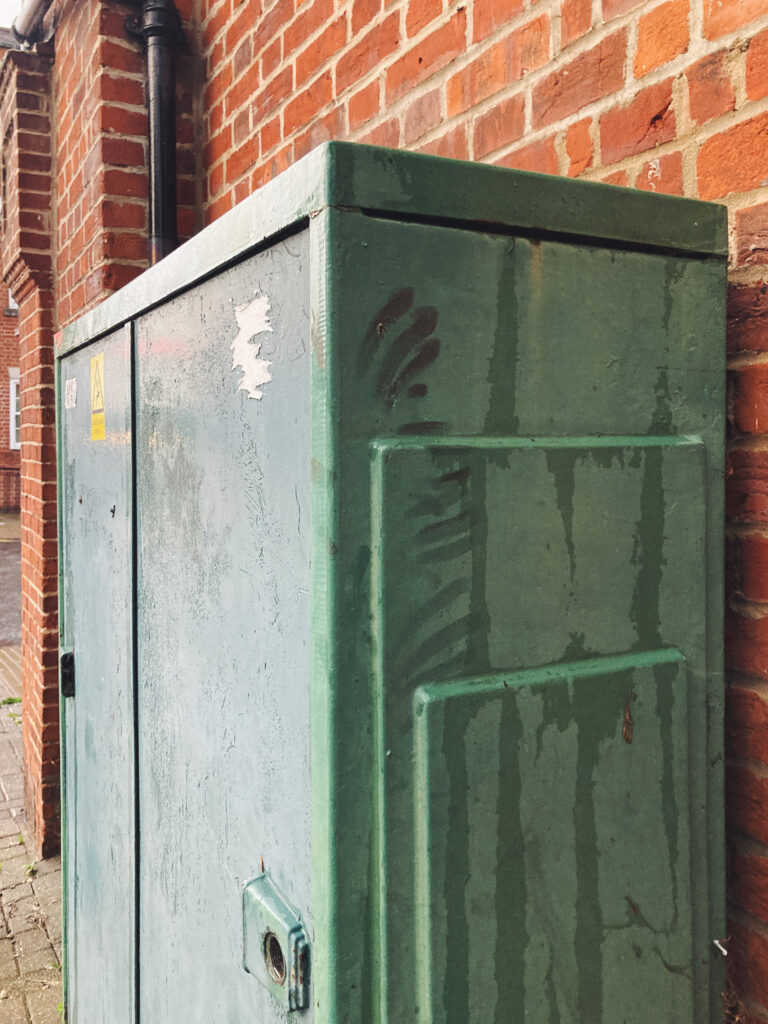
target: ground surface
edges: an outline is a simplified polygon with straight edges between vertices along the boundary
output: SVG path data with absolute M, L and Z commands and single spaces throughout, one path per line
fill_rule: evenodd
M 20 546 L 18 524 L 18 517 L 0 513 L 0 647 L 8 645 L 19 645 L 20 639 L 21 602 L 20 593 Z
M 57 1024 L 61 1020 L 59 1009 L 62 997 L 61 974 L 61 870 L 59 857 L 36 863 L 26 827 L 23 790 L 21 723 L 21 661 L 18 640 L 20 627 L 18 518 L 0 514 L 0 1023 L 5 1024 Z

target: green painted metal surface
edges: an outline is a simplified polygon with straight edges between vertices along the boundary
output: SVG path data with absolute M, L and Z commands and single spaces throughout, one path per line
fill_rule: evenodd
M 722 706 L 722 508 L 725 214 L 713 206 L 361 147 L 323 147 L 64 333 L 59 353 L 97 351 L 103 332 L 134 322 L 136 536 L 135 540 L 136 660 L 139 973 L 138 1021 L 284 1021 L 285 1009 L 242 965 L 241 887 L 265 869 L 309 927 L 313 1009 L 296 1015 L 329 1024 L 646 1023 L 719 1021 L 723 963 L 712 941 L 723 937 Z M 76 612 L 65 605 L 63 638 L 77 650 Z M 70 979 L 84 968 L 70 942 Z M 82 875 L 70 849 L 68 883 Z M 99 629 L 120 628 L 108 607 Z M 74 528 L 65 499 L 62 534 Z
M 132 534 L 130 332 L 120 329 L 91 349 L 74 353 L 59 363 L 61 448 L 59 465 L 61 505 L 61 644 L 75 653 L 75 697 L 62 701 L 62 746 L 67 829 L 63 838 L 64 855 L 69 868 L 65 938 L 70 1019 L 86 1024 L 128 1024 L 134 1020 L 135 940 L 134 928 L 134 815 Z M 103 356 L 103 370 L 110 401 L 109 429 L 102 440 L 92 440 L 90 394 L 92 356 Z

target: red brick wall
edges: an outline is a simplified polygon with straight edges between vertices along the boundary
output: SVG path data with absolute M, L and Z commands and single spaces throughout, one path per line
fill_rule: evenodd
M 58 326 L 66 324 L 136 276 L 148 265 L 148 238 L 147 116 L 145 108 L 144 59 L 141 43 L 126 31 L 125 18 L 136 16 L 136 6 L 90 0 L 67 4 L 60 17 L 56 33 L 53 91 L 56 131 L 56 293 Z M 192 106 L 195 61 L 183 52 L 179 56 L 177 123 L 179 182 L 179 227 L 182 238 L 193 234 L 201 219 L 196 210 L 196 171 Z M 187 22 L 187 34 L 194 36 Z
M 50 60 L 34 54 L 7 53 L 0 70 L 0 146 L 3 230 L 2 241 L 2 274 L 19 305 L 19 365 L 21 398 L 21 506 L 23 739 L 25 768 L 26 811 L 41 852 L 47 854 L 57 848 L 59 839 L 59 784 L 57 578 L 55 424 L 52 331 L 53 327 L 51 121 Z
M 10 422 L 11 402 L 9 368 L 19 368 L 19 341 L 17 312 L 8 308 L 9 294 L 7 289 L 0 285 L 0 510 L 18 511 L 20 502 L 20 452 L 16 449 L 11 449 Z

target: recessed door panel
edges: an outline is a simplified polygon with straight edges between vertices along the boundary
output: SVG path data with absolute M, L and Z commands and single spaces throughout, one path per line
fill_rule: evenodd
M 415 886 L 418 1020 L 432 1024 L 479 1024 L 483 1022 L 694 1021 L 692 1002 L 686 672 L 678 651 L 668 650 L 573 663 L 547 669 L 419 687 L 414 696 Z
M 382 943 L 388 952 L 384 1018 L 436 1024 L 478 1023 L 690 1020 L 694 1019 L 688 742 L 691 705 L 705 702 L 704 449 L 696 438 L 399 439 L 374 445 L 373 512 L 382 849 Z M 636 998 L 646 984 L 654 998 Z

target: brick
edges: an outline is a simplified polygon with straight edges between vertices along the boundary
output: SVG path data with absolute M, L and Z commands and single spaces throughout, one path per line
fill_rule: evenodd
M 768 112 L 737 124 L 705 141 L 698 152 L 697 169 L 699 196 L 703 199 L 714 199 L 738 192 L 745 192 L 757 187 L 768 177 Z
M 606 23 L 612 19 L 627 13 L 640 5 L 646 0 L 603 0 L 602 7 L 603 21 Z
M 296 58 L 296 88 L 302 85 L 326 64 L 339 52 L 346 42 L 347 36 L 347 18 L 343 15 L 325 29 L 317 39 L 312 43 Z
M 567 117 L 619 89 L 623 83 L 626 52 L 626 30 L 622 29 L 608 37 L 599 44 L 548 75 L 534 87 L 532 97 L 533 123 L 534 128 L 552 124 Z
M 464 50 L 466 31 L 466 11 L 462 8 L 458 8 L 449 22 L 423 39 L 396 61 L 386 72 L 386 95 L 388 103 L 392 102 L 404 93 L 443 68 Z
M 760 524 L 768 523 L 768 453 L 739 447 L 728 454 L 727 458 L 725 504 L 728 518 L 741 522 L 748 522 Z
M 148 194 L 148 183 L 146 174 L 114 170 L 106 170 L 103 175 L 103 191 L 105 195 L 114 196 L 120 196 L 128 198 L 146 198 Z
M 236 116 L 232 126 L 232 136 L 234 145 L 239 146 L 244 143 L 251 133 L 250 120 L 250 109 L 244 109 Z M 194 166 L 191 170 L 194 172 Z
M 643 90 L 626 106 L 609 111 L 600 118 L 600 132 L 602 162 L 607 165 L 674 139 L 676 130 L 675 116 L 672 107 L 671 79 Z
M 639 78 L 668 62 L 686 51 L 689 43 L 689 8 L 690 0 L 670 0 L 639 18 L 638 31 L 634 68 L 635 76 Z
M 740 590 L 746 600 L 764 603 L 768 602 L 768 537 L 757 533 L 751 533 L 740 537 L 738 566 Z M 765 761 L 768 765 L 768 729 L 765 734 L 766 750 Z
M 250 99 L 256 91 L 261 83 L 260 74 L 260 67 L 258 62 L 247 66 L 245 71 L 233 84 L 226 94 L 225 99 L 225 109 L 227 117 L 240 110 Z
M 264 116 L 268 116 L 274 113 L 275 108 L 290 94 L 293 88 L 293 68 L 289 66 L 285 68 L 266 85 L 254 98 L 251 105 L 252 120 L 254 124 L 258 124 Z
M 416 99 L 405 112 L 403 137 L 405 146 L 409 146 L 420 138 L 439 123 L 441 119 L 440 90 L 436 89 Z
M 746 56 L 746 86 L 748 99 L 753 100 L 762 98 L 768 94 L 768 29 L 756 36 L 750 41 Z
M 330 72 L 326 72 L 317 79 L 286 106 L 284 113 L 283 128 L 286 137 L 298 129 L 306 126 L 331 101 L 333 90 Z
M 300 136 L 295 140 L 295 160 L 322 143 L 339 138 L 344 134 L 344 122 L 343 111 L 342 107 L 337 107 L 324 117 L 317 120 Z
M 514 55 L 512 65 L 518 77 L 543 66 L 550 57 L 550 19 L 548 14 L 544 14 L 516 30 L 509 36 Z
M 554 136 L 527 145 L 516 150 L 497 161 L 498 165 L 523 170 L 557 175 L 559 168 Z
M 548 59 L 550 27 L 548 15 L 544 15 L 508 36 L 482 53 L 466 67 L 449 79 L 446 88 L 448 113 L 449 117 L 467 110 L 493 95 L 510 83 L 518 80 L 525 73 L 543 65 Z
M 144 143 L 131 140 L 107 136 L 102 141 L 102 149 L 101 154 L 103 162 L 108 165 L 127 167 L 135 167 L 144 170 L 146 166 L 146 151 Z
M 683 166 L 682 153 L 677 151 L 654 159 L 645 163 L 638 173 L 634 184 L 637 189 L 665 194 L 681 196 L 683 192 Z
M 742 28 L 758 18 L 765 16 L 766 12 L 765 0 L 703 0 L 703 20 L 702 29 L 704 37 L 708 39 L 714 39 L 731 32 Z
M 259 22 L 256 28 L 257 47 L 260 41 L 264 46 L 274 39 L 294 14 L 294 0 L 277 0 Z M 310 33 L 308 21 L 312 20 L 315 27 L 319 27 L 324 19 L 318 17 L 320 8 L 313 17 L 296 23 L 300 27 L 290 41 L 286 38 L 284 42 L 284 52 L 287 59 L 293 49 L 307 38 Z M 321 8 L 326 17 L 330 17 L 332 10 L 327 5 Z
M 419 152 L 455 159 L 468 159 L 467 128 L 466 124 L 460 124 L 444 134 L 420 147 Z
M 297 51 L 302 44 L 318 29 L 329 22 L 333 15 L 334 7 L 333 0 L 315 0 L 284 32 L 284 44 L 286 56 Z
M 98 48 L 98 59 L 101 67 L 114 71 L 119 70 L 138 75 L 143 74 L 143 57 L 139 49 L 120 45 L 113 40 L 101 38 Z
M 262 79 L 267 80 L 280 66 L 283 58 L 282 54 L 283 44 L 282 35 L 266 47 L 261 56 L 261 71 Z
M 218 101 L 223 99 L 231 85 L 232 81 L 232 67 L 231 63 L 227 63 L 224 67 L 219 70 L 209 81 L 203 93 L 204 104 L 206 108 L 211 108 L 215 106 Z
M 696 62 L 686 72 L 689 90 L 689 101 L 691 118 L 698 124 L 703 124 L 712 119 L 734 109 L 735 103 L 734 89 L 725 67 L 726 51 L 720 51 Z
M 98 91 L 100 98 L 107 102 L 115 102 L 138 107 L 145 105 L 143 79 L 132 79 L 124 77 L 114 77 L 103 73 L 98 80 Z
M 514 74 L 510 66 L 510 55 L 507 45 L 501 43 L 485 51 L 463 69 L 449 79 L 446 88 L 448 117 L 452 117 L 467 110 L 493 95 L 519 76 Z
M 615 186 L 624 187 L 628 186 L 628 176 L 626 170 L 622 169 L 611 173 L 599 179 L 602 183 Z
M 741 433 L 760 434 L 768 431 L 768 364 L 759 363 L 740 367 L 731 372 L 730 377 L 732 388 L 732 422 Z
M 204 41 L 208 46 L 219 32 L 223 30 L 231 17 L 232 7 L 231 0 L 224 0 L 220 7 L 211 15 L 204 25 Z
M 566 133 L 566 150 L 569 160 L 568 176 L 575 177 L 593 165 L 593 143 L 591 133 L 592 119 L 584 119 L 570 126 Z
M 768 779 L 758 775 L 744 767 L 731 765 L 726 768 L 726 816 L 728 827 L 738 832 L 752 837 L 763 843 L 768 843 Z
M 366 144 L 393 148 L 397 148 L 400 143 L 400 125 L 397 119 L 392 118 L 382 123 L 362 137 L 360 141 Z
M 400 41 L 400 21 L 399 14 L 395 13 L 371 30 L 350 50 L 339 58 L 336 70 L 336 94 L 339 95 L 351 86 L 359 82 L 363 77 L 397 49 Z
M 756 852 L 744 853 L 733 850 L 729 859 L 728 882 L 728 892 L 729 902 L 759 917 L 764 921 L 768 921 L 768 857 Z M 729 689 L 729 700 L 733 698 Z
M 239 4 L 235 4 L 233 16 L 228 25 L 225 40 L 225 48 L 228 53 L 235 53 L 235 61 L 240 47 L 243 43 L 251 44 L 248 34 L 260 15 L 261 0 L 240 0 Z M 249 44 L 247 61 L 251 59 L 251 48 Z M 235 74 L 241 73 L 236 70 Z
M 428 25 L 442 14 L 442 0 L 409 0 L 406 11 L 406 33 L 408 38 L 415 36 Z
M 236 149 L 226 160 L 225 175 L 225 183 L 230 184 L 240 178 L 255 165 L 258 155 L 258 139 L 255 135 L 250 137 L 247 141 Z
M 736 260 L 739 265 L 760 265 L 768 263 L 768 203 L 762 203 L 736 211 L 735 216 Z
M 561 11 L 561 48 L 564 48 L 572 42 L 586 34 L 590 30 L 592 22 L 592 0 L 562 0 Z
M 381 10 L 382 3 L 381 0 L 354 0 L 352 8 L 352 32 L 355 36 L 370 24 L 378 15 Z
M 502 101 L 474 120 L 473 151 L 475 159 L 481 159 L 498 150 L 502 149 L 523 136 L 525 124 L 524 95 L 519 94 Z
M 233 76 L 236 78 L 240 76 L 250 64 L 252 59 L 252 42 L 250 37 L 246 37 L 236 49 L 233 58 Z
M 499 27 L 508 23 L 512 18 L 523 10 L 524 4 L 523 0 L 479 0 L 474 9 L 473 42 L 478 42 L 484 39 Z
M 728 324 L 727 341 L 729 352 L 761 351 L 768 351 L 768 283 L 763 281 L 745 285 L 730 285 L 728 291 Z
M 378 81 L 374 81 L 353 95 L 348 102 L 348 115 L 350 131 L 353 131 L 374 118 L 378 112 L 380 103 L 379 98 L 380 87 Z
M 203 150 L 203 160 L 205 165 L 210 167 L 223 157 L 232 148 L 232 129 L 230 124 L 227 124 L 219 133 L 212 137 Z

